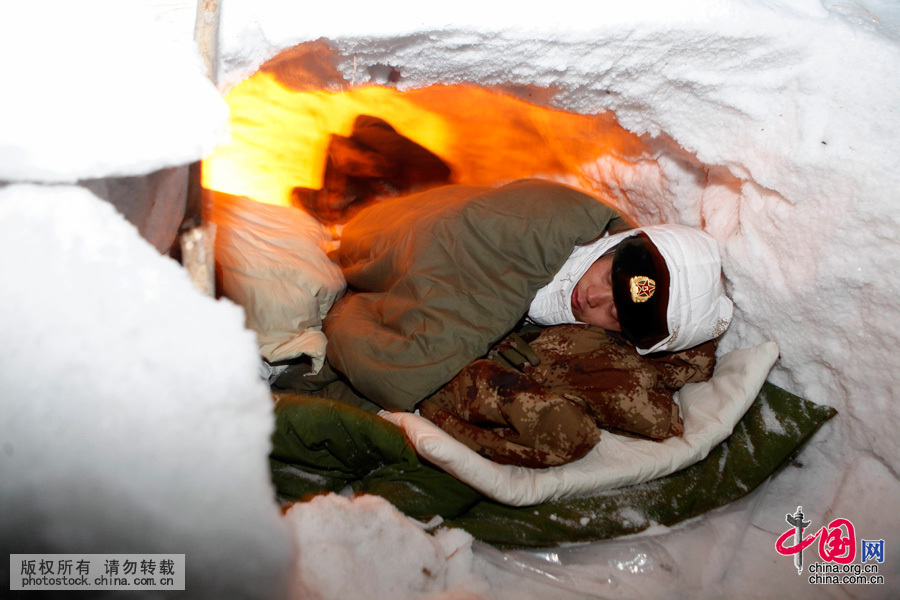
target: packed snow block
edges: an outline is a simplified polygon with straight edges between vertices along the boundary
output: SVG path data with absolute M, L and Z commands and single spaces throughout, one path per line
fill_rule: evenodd
M 294 532 L 302 559 L 298 562 L 296 600 L 421 600 L 437 598 L 477 599 L 498 597 L 480 592 L 485 588 L 473 582 L 471 572 L 474 558 L 471 547 L 472 537 L 458 529 L 446 529 L 431 534 L 421 524 L 409 519 L 383 498 L 371 494 L 349 498 L 335 494 L 317 496 L 311 502 L 295 503 L 284 515 Z
M 9 61 L 5 75 L 11 86 L 0 112 L 0 181 L 72 183 L 84 179 L 141 175 L 165 168 L 189 164 L 206 156 L 227 134 L 228 107 L 204 72 L 204 66 L 192 38 L 168 36 L 145 3 L 97 0 L 90 11 L 71 3 L 54 4 L 51 19 L 45 6 L 25 4 L 0 19 L 0 51 L 4 56 L 27 55 L 27 60 Z
M 682 471 L 645 483 L 596 494 L 521 507 L 508 506 L 483 496 L 477 491 L 418 458 L 401 429 L 357 408 L 325 399 L 289 396 L 276 405 L 276 427 L 271 458 L 274 482 L 283 502 L 307 500 L 317 494 L 338 491 L 349 484 L 356 493 L 381 495 L 414 519 L 427 520 L 439 514 L 449 526 L 463 528 L 476 538 L 500 547 L 548 547 L 566 543 L 593 541 L 637 533 L 655 524 L 669 526 L 744 497 L 786 462 L 837 411 L 809 402 L 767 383 L 729 437 L 714 448 L 707 457 Z
M 187 594 L 193 598 L 285 598 L 294 557 L 293 543 L 275 502 L 266 463 L 273 420 L 270 395 L 257 375 L 259 360 L 253 334 L 243 328 L 243 311 L 229 301 L 215 301 L 196 292 L 180 265 L 161 255 L 109 204 L 80 187 L 15 185 L 0 190 L 0 340 L 0 507 L 0 544 L 4 553 L 185 553 Z

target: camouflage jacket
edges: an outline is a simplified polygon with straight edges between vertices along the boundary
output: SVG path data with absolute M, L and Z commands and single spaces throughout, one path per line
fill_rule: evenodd
M 673 400 L 674 393 L 687 383 L 703 381 L 711 378 L 715 364 L 715 342 L 711 341 L 683 352 L 644 356 L 639 355 L 633 345 L 599 327 L 573 324 L 548 327 L 538 332 L 505 338 L 493 348 L 489 355 L 492 359 L 507 362 L 553 393 L 576 403 L 591 416 L 599 427 L 659 439 L 683 434 L 683 422 L 677 405 Z M 524 353 L 518 351 L 523 339 L 528 342 Z M 530 361 L 526 355 L 529 349 L 533 354 Z
M 640 356 L 632 345 L 600 328 L 584 325 L 558 325 L 536 332 L 510 335 L 495 346 L 486 359 L 475 360 L 442 388 L 419 405 L 420 414 L 475 451 L 496 462 L 532 467 L 543 467 L 564 464 L 583 457 L 599 440 L 602 427 L 658 440 L 683 433 L 683 422 L 673 394 L 686 383 L 709 379 L 715 363 L 715 343 L 710 342 L 683 352 L 654 356 Z

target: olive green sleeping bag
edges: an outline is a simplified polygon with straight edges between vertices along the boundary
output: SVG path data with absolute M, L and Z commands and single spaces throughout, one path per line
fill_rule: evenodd
M 270 466 L 277 493 L 283 502 L 302 501 L 320 493 L 337 492 L 348 486 L 356 493 L 382 495 L 408 516 L 426 521 L 439 514 L 449 526 L 464 528 L 476 538 L 500 547 L 549 547 L 564 543 L 600 540 L 639 532 L 654 524 L 670 526 L 733 501 L 749 493 L 786 462 L 837 411 L 809 402 L 767 382 L 730 437 L 715 447 L 705 459 L 681 471 L 653 481 L 589 496 L 548 502 L 534 506 L 509 507 L 490 500 L 448 474 L 420 460 L 400 429 L 375 415 L 336 401 L 292 395 L 278 395 L 275 408 L 276 422 Z
M 447 186 L 377 204 L 361 212 L 345 226 L 336 258 L 353 293 L 348 293 L 331 309 L 322 327 L 329 341 L 326 350 L 329 366 L 342 373 L 360 395 L 385 408 L 409 410 L 456 375 L 462 368 L 483 355 L 524 316 L 537 290 L 550 281 L 576 246 L 598 238 L 607 228 L 624 226 L 616 212 L 592 196 L 562 184 L 538 180 L 523 180 L 496 189 L 465 186 Z

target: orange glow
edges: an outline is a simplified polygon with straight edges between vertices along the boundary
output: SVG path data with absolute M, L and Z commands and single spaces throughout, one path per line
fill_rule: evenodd
M 630 155 L 642 146 L 637 137 L 621 128 L 611 114 L 579 115 L 530 104 L 514 97 L 470 86 L 437 86 L 404 92 L 388 87 L 362 87 L 340 92 L 326 91 L 298 92 L 281 85 L 272 74 L 260 72 L 233 88 L 225 98 L 231 110 L 231 141 L 217 149 L 203 164 L 203 187 L 277 204 L 288 204 L 292 187 L 321 188 L 329 134 L 350 135 L 354 118 L 361 113 L 386 119 L 398 132 L 437 154 L 452 168 L 457 184 L 493 185 L 525 177 L 574 177 L 569 181 L 577 186 L 583 168 L 605 154 Z

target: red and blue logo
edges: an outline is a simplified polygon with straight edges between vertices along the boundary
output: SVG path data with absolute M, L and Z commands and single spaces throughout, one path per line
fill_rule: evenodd
M 835 565 L 850 565 L 857 557 L 857 539 L 854 525 L 849 519 L 837 518 L 810 534 L 804 536 L 804 531 L 811 525 L 810 521 L 805 520 L 802 507 L 798 506 L 795 514 L 786 514 L 786 520 L 790 527 L 777 540 L 775 546 L 778 553 L 785 556 L 792 556 L 799 575 L 803 572 L 803 551 L 817 541 L 820 563 L 831 563 Z M 881 564 L 885 561 L 884 540 L 870 540 L 860 539 L 859 550 L 860 563 L 871 561 Z M 810 565 L 808 569 L 812 573 L 847 573 L 859 570 L 825 568 L 821 565 Z

